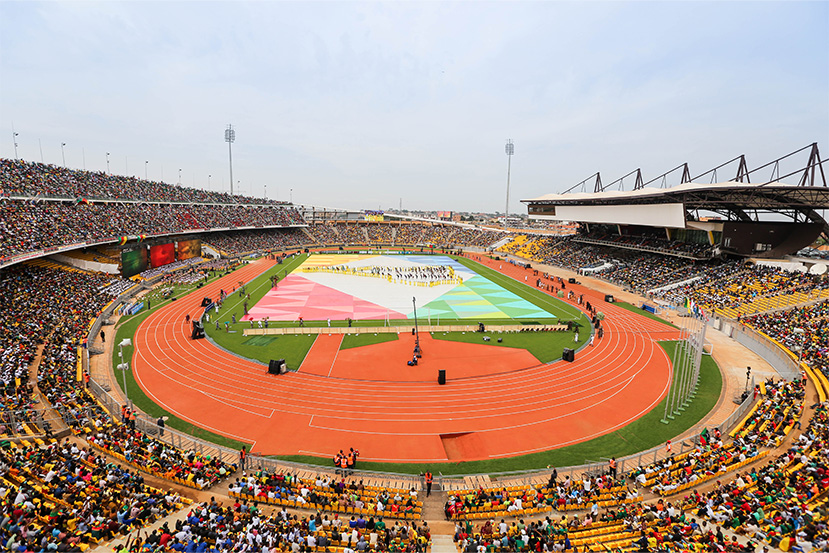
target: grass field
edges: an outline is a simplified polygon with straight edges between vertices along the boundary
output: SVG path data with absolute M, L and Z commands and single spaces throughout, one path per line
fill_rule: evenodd
M 464 257 L 450 256 L 461 264 L 483 276 L 507 290 L 543 309 L 555 316 L 561 321 L 576 321 L 580 326 L 589 325 L 589 319 L 576 307 L 543 292 L 487 267 L 473 260 Z
M 368 333 L 362 334 L 348 334 L 344 335 L 340 348 L 341 350 L 393 341 L 398 340 L 398 333 L 380 333 L 376 334 Z
M 501 347 L 508 347 L 524 349 L 530 352 L 541 363 L 548 363 L 561 358 L 563 348 L 570 348 L 577 349 L 586 343 L 589 335 L 585 332 L 580 333 L 579 342 L 574 342 L 574 333 L 567 331 L 560 332 L 542 332 L 492 333 L 488 332 L 483 335 L 479 333 L 445 332 L 432 332 L 432 337 L 436 339 L 459 342 L 482 344 Z M 486 342 L 481 341 L 484 335 L 492 337 L 490 341 Z M 501 343 L 497 342 L 499 338 L 503 340 Z
M 210 311 L 211 322 L 205 322 L 205 331 L 210 340 L 220 347 L 235 354 L 267 365 L 270 359 L 285 359 L 287 365 L 290 370 L 296 370 L 301 364 L 315 339 L 315 335 L 255 336 L 244 336 L 243 329 L 252 327 L 249 322 L 230 323 L 228 327 L 230 331 L 225 330 L 224 321 L 232 321 L 233 315 L 239 320 L 244 314 L 243 303 L 247 300 L 249 308 L 255 305 L 270 289 L 270 277 L 277 274 L 281 279 L 300 265 L 308 256 L 304 254 L 295 257 L 280 265 L 276 265 L 258 276 L 245 285 L 245 289 L 250 298 L 242 298 L 237 294 L 229 293 L 218 313 Z M 272 322 L 268 326 L 278 326 Z M 218 320 L 219 330 L 215 327 Z
M 211 340 L 223 349 L 251 360 L 267 364 L 270 359 L 285 359 L 289 370 L 297 370 L 313 344 L 315 335 L 260 336 L 243 336 L 244 328 L 251 328 L 250 322 L 232 322 L 234 314 L 239 321 L 243 314 L 243 297 L 230 293 L 218 313 L 210 312 L 211 321 L 205 324 L 206 333 Z M 459 262 L 526 300 L 546 310 L 556 314 L 558 318 L 537 318 L 533 320 L 476 319 L 474 323 L 481 322 L 485 324 L 552 324 L 563 321 L 570 321 L 582 328 L 589 328 L 589 320 L 579 309 L 465 258 L 452 256 Z M 565 347 L 579 347 L 585 343 L 590 335 L 581 331 L 579 343 L 573 343 L 571 333 L 541 333 L 550 340 L 534 337 L 535 333 L 504 334 L 504 344 L 493 341 L 487 344 L 509 347 L 524 347 L 519 344 L 532 344 L 530 351 L 542 362 L 549 362 L 561 357 L 561 350 Z M 304 254 L 293 258 L 282 265 L 277 265 L 257 277 L 246 285 L 249 307 L 255 305 L 270 289 L 270 277 L 275 274 L 282 278 L 301 265 L 309 255 Z M 361 335 L 353 334 L 344 336 L 342 349 L 384 342 L 397 339 L 395 334 Z M 457 332 L 445 336 L 434 334 L 439 339 L 472 342 L 480 341 L 481 337 L 477 334 L 467 335 Z M 378 326 L 386 323 L 376 320 L 354 320 L 352 326 Z M 296 322 L 270 321 L 269 327 L 296 327 Z M 389 320 L 389 326 L 408 326 L 412 324 L 411 319 Z M 473 324 L 467 319 L 440 319 L 443 324 Z M 305 321 L 305 327 L 327 327 L 327 321 Z M 331 326 L 345 327 L 348 323 L 344 321 L 331 320 Z M 229 332 L 225 330 L 225 322 L 230 322 L 227 326 Z M 217 330 L 215 321 L 220 322 Z

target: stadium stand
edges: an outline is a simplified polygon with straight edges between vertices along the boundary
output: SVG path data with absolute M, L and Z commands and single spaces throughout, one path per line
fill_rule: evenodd
M 296 478 L 291 472 L 237 472 L 237 467 L 189 450 L 174 447 L 135 429 L 102 406 L 78 380 L 78 361 L 90 323 L 110 300 L 134 283 L 40 259 L 0 270 L 0 377 L 3 387 L 0 438 L 10 439 L 0 447 L 0 546 L 7 551 L 82 551 L 133 531 L 189 506 L 183 517 L 135 540 L 133 547 L 167 551 L 251 550 L 250 534 L 262 548 L 298 551 L 424 551 L 430 545 L 430 528 L 412 521 L 421 517 L 424 505 L 413 490 L 376 486 L 324 476 Z M 827 549 L 829 408 L 819 403 L 806 430 L 791 437 L 806 409 L 806 380 L 761 382 L 758 403 L 728 437 L 710 433 L 694 449 L 628 472 L 622 480 L 606 474 L 534 485 L 471 487 L 454 492 L 445 513 L 457 521 L 455 536 L 460 551 L 653 550 L 744 550 L 719 528 L 785 550 L 806 551 Z M 827 332 L 829 301 L 820 301 L 829 288 L 824 277 L 706 259 L 708 249 L 649 237 L 584 236 L 570 239 L 517 235 L 498 251 L 574 269 L 600 269 L 598 276 L 639 291 L 683 282 L 679 287 L 654 294 L 676 305 L 689 296 L 706 309 L 735 318 L 769 337 L 822 375 L 829 375 Z M 303 225 L 301 214 L 289 206 L 251 206 L 259 201 L 124 178 L 2 159 L 0 174 L 4 199 L 0 204 L 0 256 L 40 250 L 46 247 L 115 237 L 125 234 L 164 233 L 207 228 Z M 307 227 L 227 231 L 206 236 L 204 240 L 229 255 L 335 243 L 489 247 L 505 238 L 502 232 L 434 224 L 338 223 Z M 205 489 L 237 475 L 229 484 L 232 506 L 212 501 L 193 505 L 177 493 L 147 486 L 141 473 L 182 486 Z M 36 418 L 26 416 L 37 402 L 29 367 L 40 354 L 36 387 L 68 424 L 73 438 L 56 442 Z M 167 285 L 228 268 L 228 260 L 215 260 L 162 277 Z M 84 259 L 118 261 L 118 251 L 113 249 L 72 254 Z M 161 204 L 124 203 L 118 206 L 95 201 L 143 199 Z M 258 509 L 257 502 L 279 509 L 269 516 Z M 44 201 L 48 195 L 68 198 L 66 202 Z M 244 200 L 247 205 L 206 205 Z M 783 304 L 798 308 L 771 313 Z
M 232 258 L 259 252 L 266 252 L 298 247 L 311 243 L 308 235 L 300 229 L 290 228 L 292 229 L 270 229 L 214 233 L 205 238 L 205 242 Z
M 366 485 L 361 481 L 346 482 L 345 478 L 335 478 L 320 474 L 313 478 L 302 478 L 287 471 L 264 471 L 235 481 L 229 488 L 231 497 L 295 508 L 308 508 L 312 510 L 360 515 L 366 517 L 381 517 L 407 519 L 420 519 L 422 512 L 422 503 L 418 498 L 416 490 Z
M 2 546 L 6 551 L 84 551 L 92 545 L 107 541 L 158 520 L 187 505 L 189 501 L 172 491 L 164 492 L 146 485 L 140 473 L 123 469 L 91 451 L 67 442 L 52 442 L 46 446 L 23 448 L 14 446 L 0 450 L 0 494 L 2 498 Z

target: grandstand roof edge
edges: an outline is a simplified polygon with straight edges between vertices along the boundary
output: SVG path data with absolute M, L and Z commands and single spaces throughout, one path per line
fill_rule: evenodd
M 548 194 L 534 198 L 519 200 L 523 203 L 532 203 L 568 201 L 601 200 L 608 200 L 638 198 L 657 197 L 708 190 L 753 190 L 761 188 L 766 189 L 782 188 L 796 190 L 803 190 L 803 186 L 778 182 L 752 183 L 744 183 L 732 181 L 708 184 L 700 183 L 686 183 L 668 188 L 660 188 L 648 187 L 635 190 L 631 190 L 553 194 Z M 810 187 L 822 189 L 824 187 Z

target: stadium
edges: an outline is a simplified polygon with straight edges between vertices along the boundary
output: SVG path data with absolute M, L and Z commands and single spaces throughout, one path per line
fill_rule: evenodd
M 820 326 L 829 293 L 822 259 L 796 256 L 826 229 L 814 214 L 826 207 L 826 184 L 816 144 L 792 184 L 731 181 L 710 186 L 687 182 L 654 190 L 638 182 L 636 195 L 595 190 L 525 199 L 532 220 L 576 220 L 580 231 L 560 237 L 541 230 L 475 226 L 344 211 L 329 213 L 321 222 L 305 207 L 250 198 L 201 194 L 156 183 L 8 159 L 0 161 L 3 190 L 3 309 L 9 331 L 4 338 L 4 463 L 38 450 L 47 457 L 5 474 L 4 485 L 42 504 L 71 508 L 62 485 L 49 478 L 83 446 L 90 471 L 112 460 L 151 483 L 173 483 L 185 491 L 151 496 L 164 505 L 160 514 L 138 513 L 133 524 L 143 525 L 192 502 L 199 489 L 294 512 L 382 517 L 415 527 L 406 537 L 414 548 L 430 540 L 417 520 L 428 520 L 433 491 L 444 518 L 470 528 L 477 519 L 529 517 L 559 513 L 646 509 L 648 498 L 666 498 L 688 510 L 704 499 L 680 495 L 713 479 L 749 487 L 763 474 L 784 476 L 796 488 L 813 477 L 806 466 L 821 462 L 820 435 L 828 386 Z M 626 547 L 636 535 L 604 517 L 597 530 L 576 528 L 567 534 L 572 543 Z M 124 532 L 112 528 L 70 532 L 82 550 Z M 731 223 L 732 215 L 758 206 L 793 220 Z M 821 481 L 812 480 L 818 488 L 803 500 L 810 513 L 821 511 Z M 810 443 L 800 438 L 801 456 L 789 444 L 810 416 Z M 653 226 L 634 225 L 629 214 L 649 210 Z M 685 216 L 716 207 L 724 221 Z M 727 522 L 721 509 L 711 509 L 712 521 Z M 349 539 L 319 530 L 333 544 Z M 785 549 L 786 532 L 769 542 Z
M 829 551 L 829 190 L 821 148 L 829 138 L 827 67 L 829 3 L 301 2 L 241 2 L 0 3 L 0 386 L 0 549 L 4 552 L 289 553 L 748 553 Z

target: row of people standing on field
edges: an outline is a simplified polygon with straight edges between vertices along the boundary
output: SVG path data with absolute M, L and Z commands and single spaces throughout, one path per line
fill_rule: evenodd
M 342 449 L 333 457 L 334 466 L 338 467 L 338 473 L 342 473 L 344 475 L 353 470 L 356 466 L 357 459 L 360 455 L 359 450 L 357 450 L 352 447 L 346 454 Z

